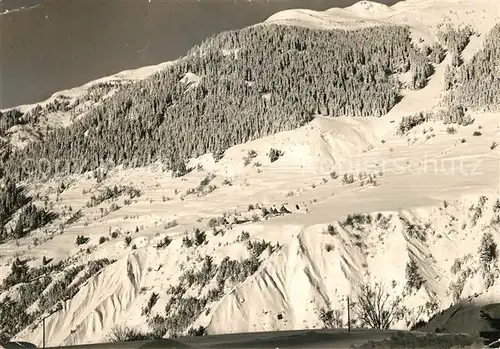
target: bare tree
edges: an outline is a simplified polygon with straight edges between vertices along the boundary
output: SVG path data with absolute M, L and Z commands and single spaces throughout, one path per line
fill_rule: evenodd
M 111 331 L 108 335 L 108 342 L 122 342 L 142 340 L 150 339 L 148 335 L 141 332 L 135 329 L 129 327 L 123 326 L 116 326 L 111 329 Z
M 341 311 L 337 309 L 333 310 L 326 310 L 325 308 L 321 308 L 319 312 L 319 318 L 321 322 L 322 322 L 325 329 L 343 328 L 342 327 L 343 323 L 342 322 L 342 315 Z
M 402 300 L 400 296 L 391 296 L 390 292 L 387 292 L 383 284 L 381 283 L 374 283 L 373 285 L 367 284 L 360 285 L 358 293 L 352 306 L 353 311 L 361 325 L 376 329 L 387 329 L 401 318 L 403 308 L 401 304 Z

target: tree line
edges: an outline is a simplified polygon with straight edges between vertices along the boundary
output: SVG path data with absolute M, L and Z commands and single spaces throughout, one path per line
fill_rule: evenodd
M 382 116 L 399 101 L 400 84 L 395 74 L 411 70 L 414 74 L 414 88 L 422 87 L 432 70 L 428 68 L 430 53 L 415 48 L 412 44 L 408 27 L 382 26 L 349 31 L 339 30 L 317 30 L 287 26 L 272 25 L 225 32 L 210 38 L 191 50 L 180 62 L 143 81 L 120 87 L 118 92 L 68 127 L 55 130 L 47 134 L 42 141 L 34 141 L 21 150 L 13 151 L 5 155 L 4 170 L 7 175 L 19 180 L 46 175 L 80 173 L 93 170 L 107 164 L 130 166 L 144 166 L 160 159 L 168 169 L 183 173 L 187 159 L 210 152 L 221 154 L 229 147 L 268 135 L 302 126 L 318 114 L 334 116 Z M 29 160 L 50 159 L 51 169 L 29 167 Z M 188 72 L 198 75 L 199 80 L 189 85 L 182 79 Z
M 0 187 L 0 243 L 8 239 L 17 238 L 21 238 L 27 235 L 31 231 L 44 226 L 57 218 L 56 214 L 42 207 L 38 207 L 31 202 L 32 198 L 28 195 L 23 187 L 16 184 L 13 180 L 7 179 L 4 185 Z M 12 224 L 13 216 L 19 210 L 21 210 L 18 216 L 15 224 Z

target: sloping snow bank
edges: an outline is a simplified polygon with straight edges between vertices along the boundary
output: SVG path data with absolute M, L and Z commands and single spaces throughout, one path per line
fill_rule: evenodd
M 385 24 L 410 26 L 415 42 L 433 42 L 436 38 L 436 34 L 439 25 L 449 23 L 456 26 L 470 25 L 476 31 L 483 34 L 489 32 L 500 19 L 500 4 L 496 1 L 466 1 L 456 0 L 440 1 L 432 0 L 428 1 L 409 0 L 399 2 L 390 7 L 369 1 L 361 1 L 347 8 L 334 8 L 324 11 L 317 11 L 301 9 L 281 11 L 269 17 L 263 24 L 272 24 L 293 25 L 319 29 L 352 29 Z
M 140 290 L 141 280 L 146 267 L 148 254 L 145 250 L 138 250 L 106 268 L 99 274 L 91 278 L 72 299 L 64 303 L 63 309 L 46 318 L 46 330 L 47 346 L 73 345 L 84 342 L 89 343 L 98 343 L 104 341 L 103 334 L 122 320 L 123 316 L 134 302 Z M 41 347 L 43 335 L 41 321 L 33 330 L 27 329 L 16 336 L 16 338 L 29 338 L 29 342 Z

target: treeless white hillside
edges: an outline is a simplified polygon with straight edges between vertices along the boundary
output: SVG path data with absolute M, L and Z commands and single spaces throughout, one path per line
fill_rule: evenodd
M 478 333 L 481 331 L 498 331 L 481 313 L 496 319 L 500 318 L 499 309 L 498 285 L 496 288 L 480 294 L 473 294 L 468 297 L 459 303 L 437 314 L 427 325 L 422 328 L 426 331 L 438 331 L 459 333 L 462 332 L 473 332 Z
M 302 10 L 288 10 L 279 12 L 269 17 L 264 23 L 269 24 L 275 24 L 296 25 L 321 29 L 331 29 L 335 28 L 350 29 L 383 24 L 396 25 L 408 25 L 411 29 L 417 44 L 421 39 L 427 42 L 433 42 L 436 37 L 436 31 L 441 24 L 450 23 L 454 25 L 470 25 L 480 33 L 487 33 L 500 19 L 500 4 L 495 0 L 485 1 L 475 0 L 471 1 L 453 0 L 437 1 L 433 0 L 427 1 L 409 0 L 399 2 L 390 7 L 369 1 L 361 1 L 347 8 L 334 8 L 324 11 Z

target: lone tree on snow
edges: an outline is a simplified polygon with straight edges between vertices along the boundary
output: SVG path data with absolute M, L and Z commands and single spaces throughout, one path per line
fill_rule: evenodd
M 361 326 L 376 329 L 387 329 L 400 319 L 403 313 L 402 300 L 401 296 L 392 296 L 390 292 L 387 292 L 383 284 L 381 283 L 374 283 L 373 285 L 367 284 L 363 284 L 359 286 L 359 291 L 352 304 L 353 313 L 354 313 Z

